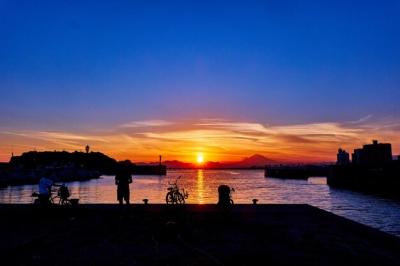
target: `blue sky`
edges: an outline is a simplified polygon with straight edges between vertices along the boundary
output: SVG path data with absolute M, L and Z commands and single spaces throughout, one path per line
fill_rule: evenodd
M 334 122 L 344 123 L 370 117 L 376 120 L 388 119 L 397 120 L 400 114 L 400 1 L 271 1 L 157 1 L 0 1 L 0 127 L 9 130 L 39 130 L 84 132 L 108 128 L 133 121 L 162 120 L 175 121 L 209 119 L 222 119 L 274 125 L 283 125 Z

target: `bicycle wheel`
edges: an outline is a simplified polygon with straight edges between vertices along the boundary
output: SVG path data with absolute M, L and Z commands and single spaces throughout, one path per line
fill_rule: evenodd
M 51 197 L 49 198 L 50 204 L 55 204 L 57 198 L 58 198 L 56 195 L 55 197 Z
M 168 192 L 166 195 L 166 203 L 169 204 L 174 204 L 174 197 L 172 192 Z
M 177 196 L 177 203 L 180 204 L 184 204 L 185 203 L 185 199 L 183 195 L 180 193 L 178 193 Z
M 69 199 L 60 199 L 60 205 L 71 205 L 71 203 Z

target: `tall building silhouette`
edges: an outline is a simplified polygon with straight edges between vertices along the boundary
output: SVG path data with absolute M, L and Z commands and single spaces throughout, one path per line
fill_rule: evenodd
M 340 148 L 339 147 L 337 156 L 337 160 L 336 164 L 339 165 L 346 165 L 350 163 L 350 158 L 349 153 L 344 150 Z
M 380 143 L 379 144 L 377 140 L 373 140 L 372 144 L 363 145 L 363 148 L 355 149 L 352 155 L 352 160 L 353 164 L 374 165 L 379 165 L 391 162 L 392 160 L 392 151 L 391 144 L 387 143 Z

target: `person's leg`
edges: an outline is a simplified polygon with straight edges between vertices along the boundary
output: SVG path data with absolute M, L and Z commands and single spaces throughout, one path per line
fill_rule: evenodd
M 125 192 L 125 200 L 126 204 L 128 204 L 129 206 L 130 202 L 130 194 L 129 187 L 128 187 Z
M 124 204 L 123 203 L 123 192 L 119 186 L 117 189 L 117 200 L 118 200 L 120 205 Z

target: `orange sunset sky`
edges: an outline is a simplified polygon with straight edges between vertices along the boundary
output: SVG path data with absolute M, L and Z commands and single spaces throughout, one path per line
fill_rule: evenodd
M 271 125 L 254 122 L 237 121 L 218 119 L 208 119 L 177 121 L 158 120 L 134 121 L 123 123 L 112 128 L 91 130 L 71 131 L 33 130 L 0 130 L 0 161 L 8 161 L 12 152 L 17 156 L 25 151 L 34 150 L 40 151 L 49 150 L 83 151 L 86 144 L 90 145 L 92 151 L 100 151 L 118 160 L 129 159 L 135 162 L 142 161 L 147 162 L 158 161 L 158 155 L 163 155 L 163 160 L 179 160 L 187 162 L 195 162 L 199 153 L 203 153 L 204 161 L 237 161 L 247 156 L 258 153 L 278 162 L 322 162 L 335 160 L 337 149 L 341 147 L 351 151 L 355 148 L 367 143 L 376 138 L 381 142 L 388 142 L 392 143 L 393 154 L 399 154 L 400 138 L 398 134 L 399 123 L 392 120 L 375 121 L 369 116 L 355 121 L 340 123 L 333 122 L 285 125 Z

